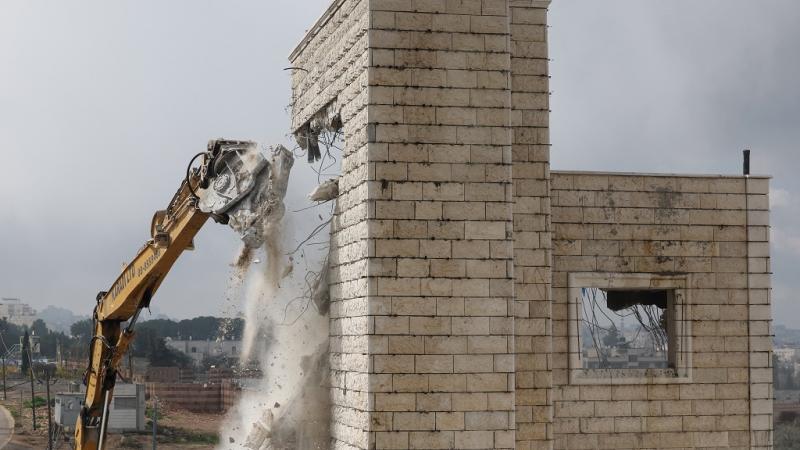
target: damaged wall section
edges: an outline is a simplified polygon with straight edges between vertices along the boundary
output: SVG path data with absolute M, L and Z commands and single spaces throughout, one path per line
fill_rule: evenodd
M 309 161 L 315 157 L 313 139 L 320 130 L 341 125 L 345 144 L 339 181 L 339 195 L 331 224 L 330 265 L 330 343 L 331 389 L 333 415 L 331 425 L 332 442 L 330 448 L 366 448 L 368 444 L 368 419 L 369 401 L 367 382 L 369 364 L 367 334 L 372 326 L 366 314 L 368 290 L 366 280 L 368 246 L 367 237 L 368 217 L 367 186 L 368 175 L 367 152 L 367 70 L 369 54 L 367 50 L 368 6 L 366 0 L 335 0 L 291 55 L 292 77 L 292 130 L 299 144 L 309 152 Z M 306 140 L 311 133 L 312 144 Z

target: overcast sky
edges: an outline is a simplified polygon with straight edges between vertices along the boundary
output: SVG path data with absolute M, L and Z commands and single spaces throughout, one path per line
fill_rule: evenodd
M 88 315 L 98 291 L 106 288 L 147 237 L 151 213 L 164 207 L 179 184 L 189 156 L 204 149 L 207 139 L 222 136 L 272 144 L 287 143 L 289 87 L 287 55 L 328 4 L 328 0 L 60 2 L 5 0 L 0 7 L 0 296 L 19 297 L 38 308 L 54 303 Z M 794 0 L 745 1 L 741 0 L 601 1 L 554 0 L 550 14 L 553 169 L 568 169 L 739 174 L 742 148 L 753 148 L 753 172 L 773 175 L 773 228 L 774 311 L 777 322 L 800 327 L 800 309 L 794 295 L 800 285 L 795 267 L 800 263 L 800 218 L 797 195 L 800 184 L 794 172 L 800 169 L 800 3 Z M 196 240 L 198 250 L 182 257 L 154 300 L 158 310 L 175 318 L 222 313 L 230 261 L 238 247 L 237 237 L 227 228 L 209 223 Z M 289 204 L 301 208 L 312 185 L 312 173 L 299 161 L 290 190 Z

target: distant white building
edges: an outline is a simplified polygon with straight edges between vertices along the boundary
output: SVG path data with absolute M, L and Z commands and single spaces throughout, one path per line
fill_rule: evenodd
M 778 358 L 779 361 L 784 362 L 790 362 L 794 360 L 797 353 L 797 349 L 793 348 L 774 348 L 773 351 L 774 355 Z
M 236 340 L 223 340 L 219 341 L 205 340 L 178 340 L 167 338 L 165 342 L 168 347 L 181 352 L 189 356 L 197 366 L 200 364 L 205 357 L 218 357 L 222 356 L 230 358 L 237 358 L 242 347 L 242 341 Z
M 2 298 L 0 301 L 0 318 L 4 318 L 10 323 L 20 326 L 25 326 L 30 327 L 36 319 L 36 310 L 26 303 L 17 298 Z

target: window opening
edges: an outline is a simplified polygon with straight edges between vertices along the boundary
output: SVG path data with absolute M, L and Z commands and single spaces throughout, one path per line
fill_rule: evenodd
M 674 328 L 671 308 L 675 292 L 671 290 L 644 290 L 620 289 L 581 288 L 580 319 L 579 339 L 582 369 L 657 369 L 674 368 Z

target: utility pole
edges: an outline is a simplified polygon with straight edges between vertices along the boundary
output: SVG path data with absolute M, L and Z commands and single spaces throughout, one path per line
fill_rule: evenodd
M 2 366 L 3 388 L 3 400 L 7 400 L 6 376 L 6 360 L 5 355 L 6 354 L 2 355 Z
M 31 387 L 31 402 L 32 418 L 32 422 L 33 430 L 37 430 L 36 419 L 36 412 L 35 397 L 34 382 L 33 363 L 31 358 L 30 350 L 27 355 L 29 362 L 30 385 Z
M 133 355 L 133 351 L 129 351 L 128 354 L 129 374 L 129 378 L 132 384 L 133 383 L 135 382 L 133 380 L 134 376 Z
M 62 358 L 62 350 L 61 343 L 60 339 L 57 339 L 56 357 L 56 361 L 57 367 L 63 369 Z
M 52 414 L 50 400 L 50 381 L 49 368 L 46 368 L 45 372 L 46 390 L 47 405 L 48 423 L 48 434 L 47 432 L 48 440 L 48 445 L 47 449 L 52 450 L 53 446 L 52 437 Z
M 158 409 L 158 399 L 154 394 L 153 399 L 153 416 L 152 421 L 153 425 L 152 432 L 152 446 L 153 450 L 157 450 L 157 431 Z

